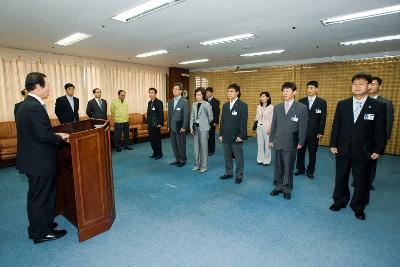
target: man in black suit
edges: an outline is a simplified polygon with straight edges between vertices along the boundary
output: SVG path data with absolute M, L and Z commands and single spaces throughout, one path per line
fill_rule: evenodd
M 336 169 L 335 186 L 333 196 L 334 203 L 330 206 L 330 210 L 337 211 L 346 207 L 350 199 L 350 193 L 348 185 L 350 171 L 352 171 L 355 186 L 353 196 L 350 202 L 350 206 L 355 213 L 356 219 L 365 220 L 365 216 L 364 209 L 369 202 L 370 188 L 370 178 L 371 168 L 373 160 L 377 160 L 384 152 L 386 139 L 386 129 L 385 108 L 384 104 L 368 96 L 368 91 L 373 78 L 369 74 L 359 73 L 352 77 L 352 89 L 353 97 L 338 102 L 335 113 L 332 128 L 330 144 L 330 149 L 332 153 L 336 155 Z
M 243 153 L 243 141 L 247 139 L 247 130 L 248 108 L 247 104 L 239 99 L 241 95 L 240 90 L 240 86 L 235 83 L 228 86 L 228 99 L 230 100 L 223 105 L 220 128 L 219 139 L 223 142 L 225 166 L 225 173 L 220 178 L 221 180 L 231 178 L 233 177 L 233 158 L 232 154 L 234 155 L 236 163 L 236 169 L 235 176 L 236 174 L 235 184 L 241 184 L 243 177 L 244 162 Z
M 154 88 L 150 88 L 148 92 L 150 100 L 148 103 L 147 114 L 147 121 L 150 141 L 153 152 L 150 158 L 157 160 L 162 158 L 161 132 L 161 128 L 164 124 L 163 102 L 156 97 L 158 91 Z
M 62 124 L 69 123 L 77 121 L 79 121 L 79 99 L 75 97 L 74 96 L 74 92 L 75 88 L 73 84 L 69 83 L 68 83 L 64 86 L 66 94 L 66 95 L 58 98 L 56 99 L 55 108 L 55 113 L 61 125 Z
M 27 207 L 29 223 L 28 232 L 30 237 L 35 244 L 60 238 L 66 234 L 66 230 L 53 230 L 58 226 L 54 221 L 56 198 L 56 184 L 55 180 L 57 172 L 56 149 L 61 143 L 70 136 L 65 133 L 53 133 L 50 121 L 43 99 L 47 98 L 49 94 L 49 85 L 46 79 L 46 75 L 36 72 L 28 74 L 26 79 L 25 86 L 29 93 L 24 103 L 20 108 L 17 115 L 17 149 L 18 153 L 17 162 L 17 169 L 28 177 L 29 183 L 29 188 L 27 200 Z
M 219 123 L 220 107 L 220 101 L 214 97 L 213 92 L 213 88 L 211 87 L 207 87 L 206 90 L 206 94 L 207 100 L 210 104 L 212 108 L 213 116 L 213 120 L 210 124 L 209 136 L 208 141 L 208 155 L 210 156 L 214 154 L 215 152 L 215 131 L 216 127 Z
M 317 153 L 319 139 L 323 136 L 326 121 L 327 111 L 327 102 L 323 99 L 317 96 L 318 88 L 318 81 L 311 81 L 307 83 L 307 91 L 308 97 L 305 97 L 299 100 L 299 102 L 307 106 L 308 110 L 308 120 L 306 138 L 304 145 L 297 152 L 297 161 L 296 168 L 297 170 L 294 174 L 295 176 L 306 173 L 308 178 L 313 179 L 314 175 L 316 160 L 316 151 Z M 304 162 L 307 148 L 308 148 L 309 157 L 309 161 L 306 171 Z
M 23 96 L 23 100 L 15 104 L 14 111 L 14 116 L 16 122 L 17 114 L 17 113 L 21 105 L 24 101 L 28 95 L 28 93 L 27 89 L 23 89 L 22 91 L 21 89 L 21 95 Z
M 101 91 L 98 87 L 92 90 L 95 97 L 95 98 L 89 101 L 87 106 L 86 113 L 89 118 L 107 120 L 107 101 L 103 99 L 101 99 Z
M 392 101 L 383 97 L 379 95 L 380 89 L 381 91 L 382 79 L 379 77 L 372 77 L 372 81 L 371 86 L 369 92 L 369 96 L 385 104 L 386 110 L 386 135 L 387 141 L 390 139 L 394 120 L 394 109 Z M 374 190 L 373 182 L 376 176 L 377 160 L 373 160 L 372 166 L 371 169 L 371 184 L 370 186 L 371 190 Z

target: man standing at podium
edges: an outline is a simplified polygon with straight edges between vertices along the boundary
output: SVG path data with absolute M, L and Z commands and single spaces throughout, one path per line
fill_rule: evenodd
M 29 184 L 29 188 L 27 200 L 27 208 L 29 223 L 28 231 L 29 237 L 35 244 L 58 239 L 64 236 L 68 232 L 65 230 L 54 230 L 58 225 L 54 221 L 56 198 L 56 184 L 55 180 L 57 172 L 56 149 L 61 143 L 70 136 L 65 133 L 53 133 L 52 128 L 45 104 L 43 100 L 49 96 L 49 85 L 46 79 L 46 75 L 38 72 L 28 73 L 26 78 L 25 87 L 29 93 L 24 103 L 20 108 L 17 114 L 17 149 L 18 153 L 17 162 L 17 169 L 28 177 Z

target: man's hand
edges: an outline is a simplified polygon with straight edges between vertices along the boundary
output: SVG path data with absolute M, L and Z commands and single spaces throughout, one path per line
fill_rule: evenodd
M 324 135 L 320 134 L 317 134 L 317 139 L 323 138 L 321 137 Z
M 186 129 L 182 128 L 180 130 L 181 134 L 182 133 L 186 132 Z
M 157 128 L 161 128 L 163 126 L 159 124 L 158 123 Z
M 298 144 L 297 146 L 297 150 L 302 148 L 302 145 Z
M 376 153 L 372 153 L 371 158 L 372 159 L 374 160 L 379 159 L 380 155 Z
M 219 139 L 222 143 L 223 140 L 223 137 L 221 136 L 220 135 Z
M 237 143 L 243 142 L 243 140 L 239 137 L 237 137 L 236 140 Z
M 330 150 L 333 154 L 337 154 L 338 152 L 338 151 L 336 147 L 331 147 Z
M 273 142 L 269 142 L 269 146 L 272 147 L 273 147 Z
M 218 125 L 217 123 L 213 123 L 213 125 L 214 127 Z
M 54 133 L 59 136 L 64 140 L 67 140 L 68 139 L 70 135 L 66 133 Z

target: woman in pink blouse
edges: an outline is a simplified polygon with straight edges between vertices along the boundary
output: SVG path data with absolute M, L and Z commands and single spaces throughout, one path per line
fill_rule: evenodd
M 271 98 L 269 92 L 265 91 L 260 93 L 260 105 L 257 106 L 255 121 L 258 121 L 256 130 L 257 136 L 258 149 L 257 158 L 257 163 L 265 166 L 271 163 L 271 151 L 269 145 L 269 138 L 274 107 L 271 103 Z

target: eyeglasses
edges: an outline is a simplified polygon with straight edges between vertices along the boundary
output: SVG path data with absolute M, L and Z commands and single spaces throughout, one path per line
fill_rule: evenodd
M 363 86 L 369 84 L 367 83 L 363 83 L 355 82 L 351 84 L 354 86 Z

